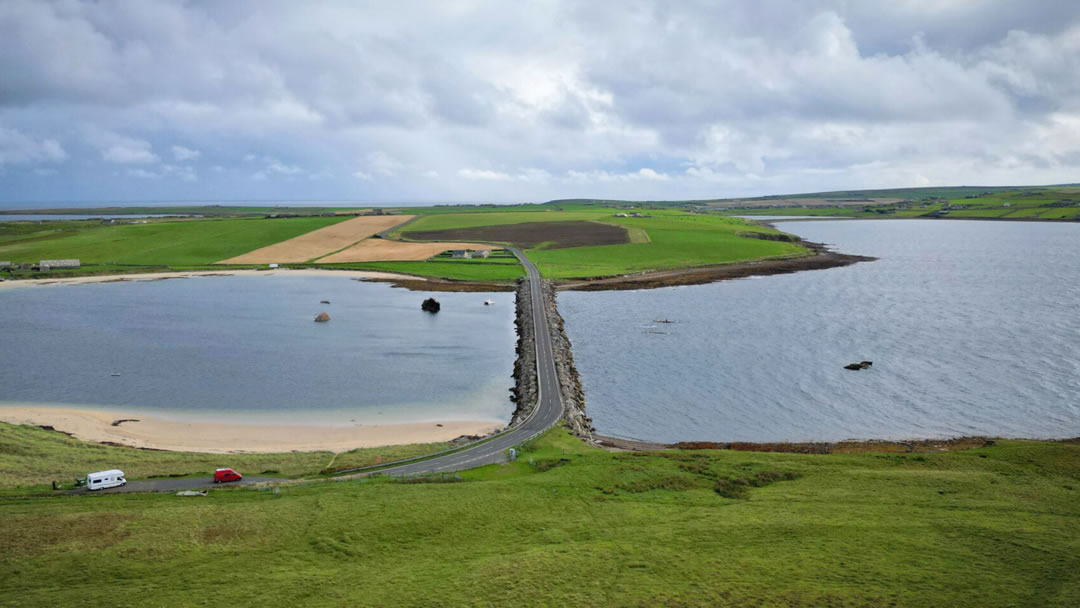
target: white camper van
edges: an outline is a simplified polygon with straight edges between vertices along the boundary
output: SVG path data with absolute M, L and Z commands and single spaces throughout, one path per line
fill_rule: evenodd
M 88 490 L 92 491 L 121 486 L 126 485 L 126 480 L 123 471 L 114 469 L 87 474 L 86 483 Z

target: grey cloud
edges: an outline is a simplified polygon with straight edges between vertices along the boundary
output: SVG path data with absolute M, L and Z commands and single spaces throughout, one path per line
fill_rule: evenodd
M 30 164 L 42 162 L 54 163 L 67 159 L 67 154 L 61 145 L 53 139 L 37 139 L 14 129 L 8 129 L 0 125 L 0 168 L 7 164 Z
M 159 177 L 140 186 L 148 197 L 173 195 L 165 188 L 183 181 L 190 194 L 311 198 L 378 197 L 544 198 L 584 194 L 674 198 L 859 185 L 908 185 L 899 181 L 970 181 L 989 174 L 1001 181 L 1068 181 L 1080 129 L 1080 10 L 1073 2 L 973 2 L 820 0 L 744 3 L 630 1 L 608 2 L 318 3 L 241 0 L 230 2 L 9 0 L 0 6 L 0 163 L 26 173 L 72 156 L 50 183 L 59 185 L 85 165 L 78 190 L 106 197 L 126 177 Z M 121 163 L 131 170 L 93 173 L 94 163 Z

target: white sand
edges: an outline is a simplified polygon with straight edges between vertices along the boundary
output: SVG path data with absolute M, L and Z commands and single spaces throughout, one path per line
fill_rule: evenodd
M 489 421 L 454 421 L 402 424 L 334 426 L 254 424 L 193 422 L 167 419 L 138 413 L 105 412 L 92 410 L 35 406 L 0 406 L 0 421 L 16 424 L 48 425 L 87 441 L 116 443 L 136 447 L 181 451 L 216 453 L 253 452 L 327 451 L 340 452 L 363 447 L 447 441 L 463 435 L 485 435 L 503 427 Z M 139 422 L 125 422 L 113 427 L 112 422 L 120 419 L 137 419 Z
M 0 282 L 0 290 L 26 287 L 64 285 L 109 282 L 138 281 L 150 281 L 168 279 L 181 279 L 195 277 L 247 275 L 272 276 L 296 276 L 303 275 L 336 276 L 350 278 L 378 280 L 427 280 L 421 277 L 373 271 L 315 269 L 279 269 L 270 270 L 244 270 L 162 272 L 118 275 L 105 275 L 63 278 L 54 278 L 11 280 Z

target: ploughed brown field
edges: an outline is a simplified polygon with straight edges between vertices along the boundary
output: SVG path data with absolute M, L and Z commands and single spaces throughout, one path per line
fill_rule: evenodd
M 537 222 L 471 227 L 431 231 L 409 231 L 406 236 L 414 240 L 469 241 L 469 240 L 511 243 L 527 249 L 546 243 L 548 249 L 552 249 L 599 245 L 609 245 L 629 243 L 630 239 L 626 229 L 617 225 L 586 221 L 566 221 L 564 222 Z
M 393 216 L 361 216 L 313 231 L 288 240 L 258 249 L 217 263 L 225 264 L 301 263 L 331 254 L 378 233 L 410 220 L 414 215 L 395 215 Z
M 462 242 L 446 242 L 424 243 L 404 242 L 381 239 L 366 239 L 348 248 L 326 257 L 318 259 L 318 263 L 340 263 L 382 261 L 414 261 L 425 260 L 448 250 L 458 249 L 483 250 L 492 250 L 494 246 Z

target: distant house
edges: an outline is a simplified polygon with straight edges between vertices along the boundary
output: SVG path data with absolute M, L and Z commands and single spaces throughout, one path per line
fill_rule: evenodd
M 458 249 L 456 250 L 452 250 L 450 251 L 452 259 L 468 259 L 472 257 L 470 250 Z
M 1003 207 L 1011 207 L 1011 203 L 1005 203 L 1004 202 Z
M 57 268 L 80 268 L 80 259 L 56 259 L 54 260 L 41 260 L 38 267 L 42 270 L 47 270 Z
M 477 250 L 472 253 L 472 258 L 489 258 L 491 254 L 491 250 Z
M 628 214 L 626 213 L 619 213 L 615 214 L 615 217 L 628 217 Z
M 629 213 L 629 217 L 641 218 L 645 216 L 641 213 L 639 212 Z
M 13 263 L 10 261 L 0 261 L 0 268 L 9 268 L 13 266 Z

